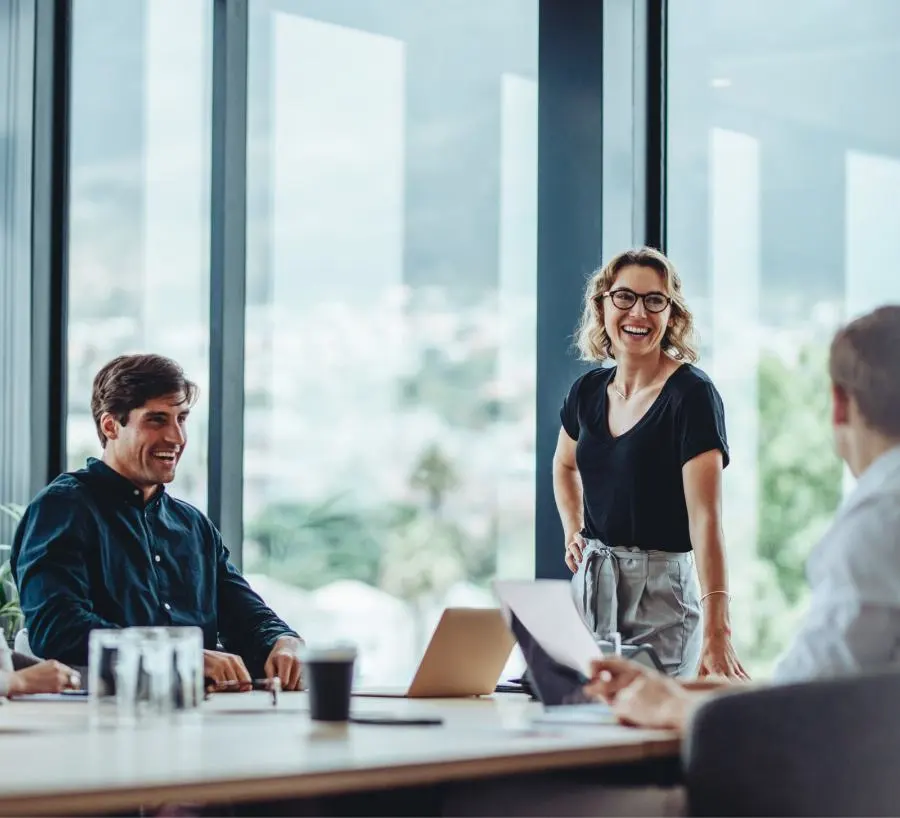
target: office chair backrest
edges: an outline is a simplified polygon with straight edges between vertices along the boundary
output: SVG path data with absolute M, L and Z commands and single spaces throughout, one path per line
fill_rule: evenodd
M 15 636 L 13 650 L 16 652 L 32 658 L 39 658 L 32 652 L 28 637 L 28 631 L 26 628 L 22 628 Z
M 700 707 L 692 721 L 682 747 L 690 814 L 700 816 L 900 815 L 900 672 L 880 675 L 779 686 L 713 698 Z

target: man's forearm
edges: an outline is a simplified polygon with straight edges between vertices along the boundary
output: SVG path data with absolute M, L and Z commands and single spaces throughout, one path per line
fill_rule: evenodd
M 685 689 L 680 696 L 672 697 L 668 703 L 666 720 L 669 728 L 679 731 L 684 732 L 695 711 L 710 697 L 716 695 L 715 691 L 691 690 Z
M 719 690 L 732 686 L 736 683 L 729 679 L 723 678 L 707 678 L 702 680 L 696 679 L 682 680 L 678 680 L 684 689 L 690 691 L 710 691 Z
M 298 651 L 305 645 L 305 640 L 301 637 L 291 634 L 284 634 L 276 638 L 276 639 L 272 646 L 272 650 L 277 647 Z

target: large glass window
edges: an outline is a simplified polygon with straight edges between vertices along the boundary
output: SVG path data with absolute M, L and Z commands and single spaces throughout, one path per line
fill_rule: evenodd
M 95 455 L 101 450 L 89 409 L 93 375 L 105 362 L 122 353 L 155 352 L 176 358 L 204 392 L 208 381 L 209 343 L 209 208 L 211 47 L 212 0 L 74 0 L 73 19 L 70 170 L 68 466 L 81 467 L 87 455 Z M 207 401 L 202 398 L 191 417 L 190 439 L 172 491 L 204 509 L 206 505 Z
M 900 62 L 900 4 L 887 0 L 797 0 L 787 3 L 770 0 L 697 0 L 669 3 L 668 176 L 668 250 L 682 272 L 690 304 L 698 316 L 703 345 L 701 365 L 712 375 L 724 397 L 733 458 L 725 479 L 725 530 L 735 596 L 732 609 L 741 652 L 756 670 L 764 672 L 789 637 L 806 597 L 803 561 L 837 508 L 844 481 L 839 461 L 832 452 L 826 362 L 828 341 L 838 323 L 880 303 L 900 300 L 900 210 L 895 203 L 900 177 L 900 110 L 893 99 Z
M 28 385 L 31 372 L 31 283 L 30 279 L 32 231 L 31 226 L 33 143 L 34 36 L 35 12 L 33 3 L 0 4 L 0 159 L 0 505 L 11 502 L 22 503 L 29 499 L 31 400 Z M 13 518 L 0 512 L 0 566 L 5 561 L 15 528 Z
M 244 542 L 244 570 L 269 603 L 302 632 L 316 638 L 349 637 L 361 645 L 363 681 L 392 682 L 408 673 L 443 606 L 491 604 L 492 576 L 533 576 L 538 0 L 419 0 L 299 0 L 250 3 Z

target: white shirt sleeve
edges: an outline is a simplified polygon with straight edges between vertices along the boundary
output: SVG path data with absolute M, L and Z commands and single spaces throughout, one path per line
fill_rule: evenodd
M 871 498 L 840 517 L 810 557 L 808 573 L 812 594 L 807 615 L 790 645 L 777 664 L 773 675 L 776 682 L 790 682 L 886 670 L 896 661 L 900 634 L 900 514 L 893 503 Z
M 808 616 L 774 670 L 773 681 L 783 683 L 886 670 L 894 660 L 896 635 L 900 633 L 900 615 L 895 609 L 851 599 L 818 599 L 814 597 Z
M 9 680 L 10 672 L 6 671 L 0 671 L 0 696 L 6 696 L 8 692 L 9 688 Z

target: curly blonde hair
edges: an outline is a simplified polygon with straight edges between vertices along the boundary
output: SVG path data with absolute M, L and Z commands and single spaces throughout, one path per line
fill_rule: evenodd
M 666 291 L 671 300 L 671 319 L 661 342 L 662 350 L 676 360 L 694 362 L 698 357 L 693 317 L 682 294 L 681 280 L 673 263 L 661 252 L 653 248 L 647 246 L 622 251 L 590 277 L 585 290 L 583 312 L 574 338 L 582 361 L 601 361 L 614 358 L 610 339 L 604 327 L 602 294 L 609 291 L 620 271 L 629 266 L 649 267 L 659 274 L 666 286 Z

